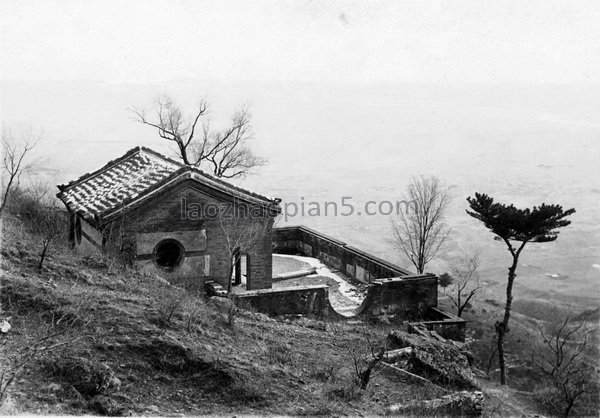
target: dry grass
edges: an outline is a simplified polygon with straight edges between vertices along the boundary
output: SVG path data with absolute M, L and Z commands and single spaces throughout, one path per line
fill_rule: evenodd
M 107 385 L 101 394 L 110 398 L 120 411 L 128 410 L 136 414 L 176 414 L 330 414 L 384 413 L 389 402 L 398 402 L 411 397 L 412 389 L 409 385 L 391 381 L 386 376 L 376 376 L 366 391 L 352 389 L 352 365 L 346 354 L 347 346 L 364 344 L 366 328 L 372 340 L 383 340 L 388 330 L 341 323 L 328 323 L 306 318 L 286 323 L 242 308 L 235 316 L 235 327 L 229 326 L 224 314 L 200 295 L 192 295 L 155 278 L 126 269 L 116 272 L 100 259 L 89 258 L 81 259 L 68 252 L 52 254 L 43 273 L 37 273 L 35 259 L 26 236 L 15 239 L 14 234 L 10 241 L 2 244 L 3 271 L 1 300 L 3 315 L 12 317 L 13 330 L 4 341 L 6 350 L 16 350 L 26 344 L 25 333 L 31 334 L 63 315 L 82 319 L 75 332 L 89 336 L 46 356 L 44 363 L 34 362 L 28 365 L 25 377 L 14 382 L 7 403 L 18 412 L 57 414 L 85 414 L 92 405 L 90 396 L 73 389 L 79 386 L 65 378 L 63 359 L 70 358 L 76 364 L 99 364 L 120 382 L 118 388 Z
M 300 415 L 385 415 L 389 405 L 439 396 L 435 391 L 385 373 L 375 374 L 365 391 L 358 389 L 353 381 L 355 370 L 348 349 L 354 347 L 370 350 L 365 341 L 375 346 L 383 342 L 391 326 L 384 325 L 376 327 L 342 322 L 326 322 L 313 319 L 279 320 L 242 308 L 236 314 L 232 326 L 228 325 L 228 313 L 205 301 L 204 296 L 187 293 L 152 276 L 146 276 L 128 268 L 116 269 L 99 257 L 80 258 L 67 251 L 51 254 L 43 273 L 37 271 L 30 237 L 14 228 L 2 243 L 1 316 L 12 316 L 13 330 L 2 340 L 4 352 L 16 352 L 28 344 L 28 336 L 42 332 L 62 317 L 75 320 L 74 334 L 87 336 L 48 354 L 42 362 L 29 363 L 23 377 L 14 381 L 0 413 L 79 414 L 98 413 L 98 402 L 76 389 L 83 386 L 66 378 L 64 360 L 69 359 L 69 367 L 98 367 L 119 384 L 102 384 L 96 391 L 110 400 L 110 413 L 157 415 L 190 414 L 196 415 L 269 414 Z

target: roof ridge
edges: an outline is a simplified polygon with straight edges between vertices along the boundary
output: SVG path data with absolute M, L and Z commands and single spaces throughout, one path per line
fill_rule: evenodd
M 261 198 L 270 201 L 275 201 L 276 199 L 252 191 L 233 184 L 220 178 L 213 175 L 195 166 L 187 165 L 175 160 L 174 160 L 167 156 L 152 149 L 142 146 L 138 146 L 141 150 L 157 156 L 182 167 L 188 168 L 208 178 L 208 179 L 242 192 L 246 193 L 255 197 Z
M 152 149 L 144 146 L 138 146 L 137 148 L 141 151 L 148 153 L 163 159 L 164 160 L 168 162 L 172 163 L 181 167 L 186 167 L 188 166 L 184 164 L 167 156 Z

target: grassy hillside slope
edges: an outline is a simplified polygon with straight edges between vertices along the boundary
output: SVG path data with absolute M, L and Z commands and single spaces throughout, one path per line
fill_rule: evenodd
M 0 336 L 3 383 L 23 367 L 8 389 L 0 414 L 25 413 L 49 414 L 172 415 L 286 414 L 295 415 L 385 415 L 390 405 L 442 396 L 448 392 L 438 387 L 419 384 L 383 373 L 376 374 L 366 390 L 356 389 L 353 358 L 370 355 L 371 349 L 381 346 L 387 334 L 396 327 L 390 325 L 368 326 L 361 322 L 326 322 L 306 318 L 274 319 L 252 311 L 232 309 L 227 300 L 209 301 L 198 295 L 191 295 L 157 278 L 118 268 L 99 258 L 78 258 L 66 250 L 55 250 L 40 273 L 37 269 L 36 242 L 26 235 L 4 234 L 2 243 L 1 318 L 10 317 L 11 331 Z M 535 404 L 526 396 L 517 399 L 501 388 L 493 387 L 486 401 L 484 415 L 535 413 Z

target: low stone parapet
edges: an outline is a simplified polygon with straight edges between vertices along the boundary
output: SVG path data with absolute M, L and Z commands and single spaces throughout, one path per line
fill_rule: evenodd
M 376 279 L 384 277 L 397 277 L 411 275 L 408 271 L 394 264 L 354 247 L 348 245 L 344 242 L 307 227 L 303 226 L 294 226 L 290 227 L 273 228 L 273 243 L 274 253 L 295 254 L 317 258 L 330 267 L 337 269 L 345 275 L 364 283 L 369 283 Z
M 258 311 L 272 316 L 293 314 L 314 315 L 321 318 L 328 316 L 333 312 L 329 302 L 329 287 L 326 285 L 306 285 L 287 288 L 263 289 L 243 292 L 234 296 L 236 302 L 246 303 Z

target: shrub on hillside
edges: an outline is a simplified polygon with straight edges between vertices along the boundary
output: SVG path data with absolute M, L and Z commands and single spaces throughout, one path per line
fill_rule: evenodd
M 181 318 L 181 309 L 186 297 L 186 293 L 185 290 L 167 284 L 157 283 L 154 288 L 151 296 L 155 298 L 156 305 L 159 316 L 159 322 L 164 325 L 168 324 L 177 317 Z
M 540 343 L 531 354 L 532 363 L 542 372 L 548 383 L 554 390 L 545 390 L 540 393 L 557 401 L 555 409 L 566 417 L 573 411 L 588 408 L 591 403 L 597 412 L 598 398 L 600 384 L 599 374 L 595 367 L 595 362 L 598 353 L 592 341 L 591 334 L 584 328 L 585 322 L 572 320 L 573 315 L 569 314 L 560 320 L 551 321 L 546 327 L 539 327 L 541 339 Z
M 136 244 L 134 236 L 126 232 L 125 225 L 130 221 L 123 218 L 118 222 L 111 223 L 102 231 L 105 242 L 102 252 L 110 273 L 114 270 L 121 271 L 136 267 L 135 266 L 136 248 Z
M 39 248 L 37 268 L 42 271 L 44 262 L 47 256 L 51 254 L 53 250 L 67 242 L 68 220 L 66 211 L 57 206 L 57 201 L 48 197 L 46 189 L 40 186 L 34 186 L 28 189 L 18 189 L 13 192 L 11 198 L 8 203 L 8 210 L 10 215 L 20 221 L 22 229 L 32 235 L 34 239 L 38 244 Z

